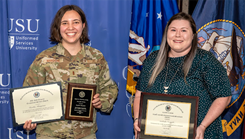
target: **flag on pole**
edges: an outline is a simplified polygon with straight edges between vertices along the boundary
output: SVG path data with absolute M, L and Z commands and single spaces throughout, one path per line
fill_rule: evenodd
M 244 0 L 199 0 L 196 6 L 192 16 L 195 20 L 197 27 L 198 39 L 198 46 L 206 50 L 211 51 L 214 55 L 223 65 L 226 69 L 231 84 L 232 98 L 231 102 L 222 114 L 222 121 L 223 135 L 224 139 L 241 139 L 243 135 L 245 104 L 245 81 L 244 74 L 245 76 L 244 67 L 245 63 L 244 50 L 245 36 L 244 32 L 245 28 L 245 19 L 244 21 L 245 14 L 244 10 L 245 2 Z
M 133 95 L 136 91 L 135 87 L 137 82 L 138 76 L 139 76 L 142 64 L 145 59 L 151 52 L 159 49 L 162 39 L 163 32 L 168 20 L 175 14 L 179 12 L 177 2 L 176 0 L 133 0 L 132 10 L 131 25 L 129 37 L 128 56 L 128 66 L 127 81 L 127 85 L 126 89 Z

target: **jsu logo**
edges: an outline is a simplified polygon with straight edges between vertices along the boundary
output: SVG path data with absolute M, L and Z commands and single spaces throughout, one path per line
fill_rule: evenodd
M 9 39 L 9 46 L 11 50 L 14 45 L 14 36 L 9 36 L 8 41 Z
M 9 86 L 10 82 L 10 74 L 7 74 L 7 78 L 6 77 L 6 75 L 2 74 L 0 74 L 0 84 L 2 87 L 6 87 Z M 7 82 L 5 80 L 7 79 Z M 3 77 L 4 75 L 4 79 Z
M 13 132 L 13 128 L 8 128 L 9 134 L 9 139 L 17 139 L 15 138 L 22 139 L 29 139 L 30 137 L 29 132 L 31 131 L 27 131 L 27 134 L 24 134 L 23 131 L 17 131 Z
M 16 20 L 13 18 L 8 19 L 10 20 L 10 29 L 8 30 L 9 32 L 13 31 L 13 28 L 15 32 L 21 33 L 25 31 L 27 27 L 27 31 L 31 33 L 34 33 L 38 31 L 39 23 L 39 19 L 34 19 L 36 20 L 30 19 L 18 19 Z

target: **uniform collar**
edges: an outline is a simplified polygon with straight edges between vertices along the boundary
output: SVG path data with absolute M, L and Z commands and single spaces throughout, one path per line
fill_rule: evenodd
M 76 56 L 72 56 L 63 46 L 62 43 L 58 43 L 57 48 L 56 50 L 57 54 L 62 55 L 65 57 L 71 58 L 72 57 L 76 57 L 80 59 L 83 59 L 81 58 L 85 57 L 85 49 L 87 48 L 84 48 L 88 46 L 84 45 L 84 43 L 81 44 L 82 48 L 77 54 Z

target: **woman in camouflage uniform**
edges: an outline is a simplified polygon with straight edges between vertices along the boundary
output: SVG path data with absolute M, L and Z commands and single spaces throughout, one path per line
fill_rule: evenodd
M 89 42 L 88 33 L 88 27 L 85 14 L 78 6 L 71 5 L 64 6 L 57 12 L 52 24 L 50 32 L 51 34 L 50 41 L 58 43 L 58 44 L 45 50 L 37 55 L 30 67 L 24 81 L 23 86 L 29 86 L 61 81 L 62 85 L 62 90 L 64 109 L 66 105 L 66 100 L 68 83 L 77 83 L 97 85 L 97 93 L 94 97 L 92 102 L 94 109 L 109 113 L 112 109 L 113 105 L 118 93 L 118 88 L 115 82 L 110 77 L 108 64 L 103 55 L 100 51 L 85 44 Z M 58 121 L 40 124 L 32 123 L 31 120 L 26 121 L 23 128 L 27 130 L 32 130 L 36 128 L 37 138 L 64 138 L 87 139 L 96 138 L 95 133 L 97 129 L 96 118 L 96 112 L 94 112 L 93 118 L 93 122 L 89 122 L 72 120 L 68 120 Z

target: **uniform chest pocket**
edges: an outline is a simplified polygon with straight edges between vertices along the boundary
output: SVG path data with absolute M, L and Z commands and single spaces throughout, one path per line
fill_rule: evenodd
M 79 65 L 75 67 L 75 71 L 77 78 L 81 78 L 83 81 L 84 82 L 88 83 L 89 84 L 93 84 L 97 82 L 95 81 L 97 81 L 99 77 L 100 69 L 101 65 L 98 62 L 94 61 L 91 62 L 89 61 L 85 62 L 84 62 L 77 64 Z
M 84 68 L 93 69 L 93 70 L 97 68 L 98 68 L 99 64 L 95 63 L 84 63 L 83 66 L 84 64 Z

